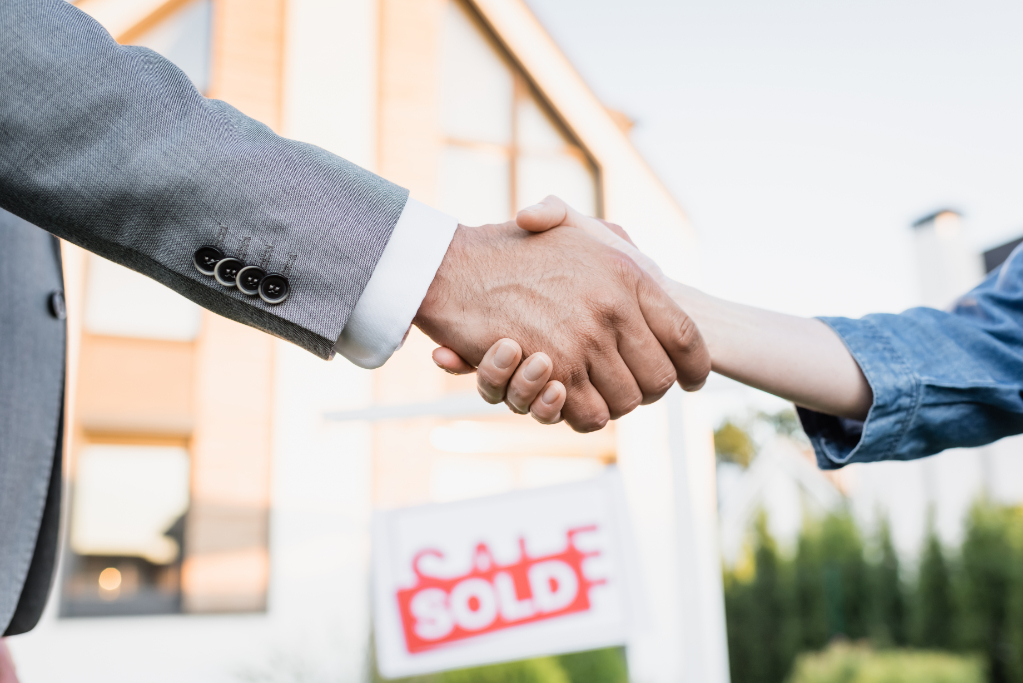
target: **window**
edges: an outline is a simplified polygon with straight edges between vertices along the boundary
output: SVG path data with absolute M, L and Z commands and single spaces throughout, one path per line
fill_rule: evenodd
M 184 519 L 189 503 L 189 454 L 183 446 L 96 444 L 86 446 L 78 454 L 75 480 L 71 502 L 70 549 L 61 611 L 64 616 L 89 616 L 105 614 L 154 614 L 179 612 L 181 602 L 181 564 L 183 548 Z
M 266 335 L 225 319 L 204 315 L 198 306 L 151 279 L 96 256 L 87 257 L 81 341 L 77 358 L 70 461 L 71 481 L 68 546 L 61 583 L 61 615 L 67 617 L 181 613 L 257 612 L 265 610 L 269 571 L 268 541 L 272 407 L 273 341 Z M 211 0 L 173 3 L 174 12 L 136 30 L 128 42 L 152 48 L 176 63 L 203 92 L 210 84 Z
M 198 336 L 201 320 L 201 308 L 170 289 L 147 277 L 95 255 L 89 254 L 85 304 L 85 330 L 93 334 L 126 337 L 188 341 Z
M 519 209 L 554 193 L 584 213 L 598 214 L 595 167 L 582 148 L 554 118 L 524 75 L 515 67 L 477 19 L 461 2 L 450 2 L 445 19 L 441 61 L 441 121 L 446 142 L 441 157 L 439 175 L 440 207 L 471 225 L 508 219 Z
M 199 307 L 159 283 L 92 254 L 89 258 L 85 324 L 86 330 L 92 334 L 182 341 L 194 339 L 199 331 L 201 315 Z M 133 44 L 150 48 L 167 58 L 181 69 L 202 93 L 208 90 L 210 81 L 212 0 L 194 0 L 130 40 Z
M 385 51 L 381 101 L 386 170 L 397 177 L 407 172 L 414 195 L 423 152 L 436 159 L 436 193 L 437 206 L 469 225 L 508 220 L 520 208 L 555 193 L 585 213 L 599 213 L 597 166 L 518 66 L 465 1 L 447 0 L 435 15 L 432 8 L 415 17 L 437 24 L 441 34 L 428 42 L 438 46 L 435 73 L 411 83 L 409 75 L 423 72 L 422 55 L 405 49 L 408 32 L 416 28 L 407 11 L 384 20 Z M 375 372 L 378 409 L 374 434 L 374 504 L 387 507 L 460 499 L 576 480 L 595 475 L 616 458 L 614 425 L 594 434 L 575 434 L 565 425 L 546 427 L 500 409 L 490 413 L 476 396 L 474 376 L 441 376 L 429 360 L 432 343 L 413 329 L 404 347 L 388 364 Z M 436 157 L 434 144 L 403 145 L 392 153 L 389 140 L 406 135 L 409 128 L 441 145 Z M 389 415 L 387 403 L 404 404 L 417 400 L 415 408 L 403 407 L 401 415 Z M 434 191 L 432 174 L 426 189 Z
M 147 47 L 159 53 L 175 64 L 188 76 L 199 91 L 204 93 L 208 92 L 210 81 L 210 68 L 212 4 L 211 0 L 196 0 L 178 11 L 154 27 L 146 31 L 131 42 L 136 45 Z

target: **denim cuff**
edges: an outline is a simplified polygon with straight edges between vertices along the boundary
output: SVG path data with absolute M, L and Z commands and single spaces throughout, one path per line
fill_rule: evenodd
M 819 318 L 838 334 L 861 368 L 873 392 L 873 402 L 865 422 L 840 418 L 797 406 L 797 413 L 815 451 L 820 469 L 837 469 L 854 462 L 872 462 L 892 459 L 913 420 L 919 405 L 920 381 L 903 355 L 899 353 L 888 333 L 872 319 Z

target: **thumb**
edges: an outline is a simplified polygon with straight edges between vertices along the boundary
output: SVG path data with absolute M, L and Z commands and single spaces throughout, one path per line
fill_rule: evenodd
M 516 222 L 519 228 L 532 232 L 543 232 L 555 227 L 564 226 L 579 227 L 578 222 L 583 217 L 557 196 L 550 195 L 539 203 L 525 208 L 517 213 Z
M 475 372 L 475 368 L 450 348 L 441 346 L 434 350 L 432 354 L 432 359 L 436 365 L 450 374 L 456 375 L 469 374 Z

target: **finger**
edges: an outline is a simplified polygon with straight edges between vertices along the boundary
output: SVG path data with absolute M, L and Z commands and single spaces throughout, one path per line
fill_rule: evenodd
M 616 351 L 600 359 L 599 364 L 590 368 L 590 379 L 593 385 L 603 398 L 607 405 L 610 418 L 616 419 L 631 412 L 642 403 L 643 395 L 632 372 Z
M 619 225 L 608 221 L 604 219 L 595 217 L 594 220 L 598 221 L 617 235 L 626 241 L 634 247 L 636 246 L 635 243 L 624 229 Z
M 518 212 L 515 223 L 522 229 L 532 232 L 543 232 L 552 228 L 560 226 L 578 227 L 577 222 L 584 217 L 557 196 L 550 195 L 538 203 L 525 208 Z
M 567 397 L 567 393 L 563 384 L 557 381 L 552 381 L 547 383 L 543 390 L 530 406 L 530 413 L 534 419 L 542 424 L 556 424 L 562 420 L 561 411 Z
M 676 370 L 679 383 L 685 391 L 695 391 L 703 386 L 711 369 L 711 360 L 705 343 L 696 325 L 649 276 L 645 275 L 639 281 L 639 301 L 641 310 L 650 329 L 670 358 Z
M 507 385 L 521 358 L 522 352 L 518 343 L 511 339 L 500 339 L 488 350 L 477 369 L 477 387 L 480 394 L 488 403 L 497 404 L 504 400 Z
M 440 368 L 451 374 L 458 375 L 469 374 L 476 371 L 474 368 L 451 349 L 446 347 L 439 347 L 432 352 L 432 358 L 436 365 Z
M 677 379 L 677 373 L 671 359 L 648 325 L 644 318 L 640 317 L 616 331 L 617 336 L 618 350 L 622 360 L 635 379 L 641 394 L 641 404 L 646 405 L 657 401 L 668 391 Z
M 605 426 L 610 418 L 608 408 L 601 395 L 589 380 L 587 373 L 583 369 L 569 376 L 565 382 L 567 397 L 561 412 L 563 417 L 573 430 L 585 433 L 599 430 Z
M 625 230 L 616 224 L 597 218 L 586 216 L 569 206 L 557 196 L 552 195 L 547 197 L 541 202 L 520 211 L 516 218 L 516 224 L 522 229 L 533 232 L 542 232 L 558 226 L 574 227 L 583 230 L 591 237 L 626 254 L 658 281 L 662 280 L 664 276 L 659 267 L 654 261 L 638 250 Z
M 532 355 L 519 365 L 507 387 L 505 402 L 514 412 L 521 414 L 529 412 L 530 406 L 544 388 L 553 370 L 553 364 L 548 355 L 541 352 Z

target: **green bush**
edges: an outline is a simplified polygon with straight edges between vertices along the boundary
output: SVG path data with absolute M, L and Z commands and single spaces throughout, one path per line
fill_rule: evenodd
M 904 577 L 886 523 L 881 524 L 872 542 L 865 545 L 850 516 L 843 511 L 805 524 L 793 557 L 779 554 L 763 517 L 754 526 L 750 559 L 724 574 L 725 600 L 732 683 L 781 683 L 793 668 L 797 653 L 820 651 L 836 640 L 864 641 L 879 650 L 910 645 L 921 651 L 975 654 L 981 658 L 986 683 L 1023 683 L 1023 508 L 999 506 L 981 499 L 967 518 L 962 546 L 944 548 L 931 523 L 914 575 Z
M 445 672 L 437 677 L 437 683 L 573 683 L 556 658 L 538 658 L 474 668 Z
M 568 676 L 571 683 L 628 683 L 628 674 L 624 648 L 608 648 L 604 649 L 582 652 L 558 656 L 558 662 Z
M 629 683 L 624 650 L 620 648 L 607 648 L 552 657 L 518 661 L 445 672 L 403 679 L 383 679 L 376 670 L 375 661 L 371 653 L 372 683 Z
M 837 643 L 822 652 L 803 654 L 798 658 L 789 683 L 984 683 L 984 673 L 980 658 L 939 652 L 906 650 L 889 650 L 876 652 L 868 647 Z

